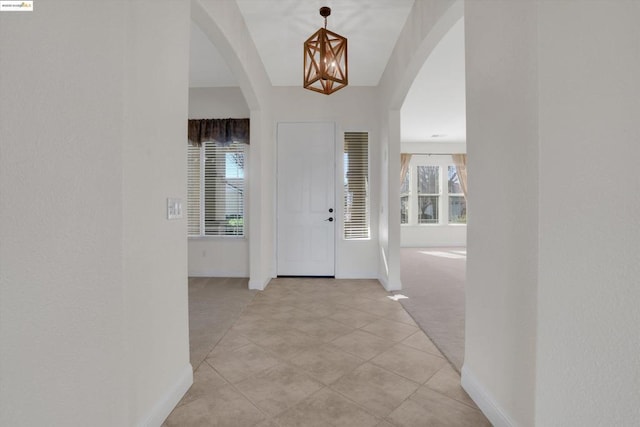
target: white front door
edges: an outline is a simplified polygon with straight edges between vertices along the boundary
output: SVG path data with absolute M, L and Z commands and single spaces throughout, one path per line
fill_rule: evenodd
M 335 168 L 335 128 L 333 123 L 279 123 L 277 131 L 277 200 L 277 275 L 282 276 L 334 276 L 335 208 Z

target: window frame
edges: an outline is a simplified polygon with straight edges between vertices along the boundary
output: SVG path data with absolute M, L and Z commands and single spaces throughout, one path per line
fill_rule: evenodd
M 243 153 L 243 157 L 242 178 L 235 177 L 227 178 L 225 173 L 224 178 L 225 182 L 241 180 L 242 184 L 242 234 L 207 234 L 206 225 L 206 206 L 205 202 L 206 170 L 205 164 L 206 160 L 206 152 L 207 146 L 221 147 L 219 144 L 207 141 L 200 146 L 189 145 L 188 149 L 198 149 L 199 151 L 199 199 L 199 222 L 198 226 L 199 234 L 189 234 L 191 231 L 188 224 L 188 239 L 198 240 L 215 239 L 228 239 L 239 240 L 246 239 L 248 234 L 248 213 L 246 208 L 248 199 L 248 182 L 247 178 L 249 146 L 243 143 L 235 142 L 229 146 L 234 146 L 241 149 L 234 151 Z M 188 197 L 187 204 L 187 218 L 189 218 L 191 205 Z M 189 176 L 189 164 L 187 167 L 187 173 Z M 229 153 L 224 153 L 225 157 Z M 190 192 L 188 187 L 187 194 Z M 187 155 L 188 159 L 191 156 Z
M 416 194 L 415 198 L 414 215 L 416 218 L 416 225 L 436 225 L 440 224 L 442 216 L 442 195 L 443 191 L 442 186 L 443 185 L 442 174 L 443 166 L 436 164 L 419 164 L 414 167 L 416 177 L 415 180 L 415 192 Z M 437 168 L 437 193 L 423 193 L 419 192 L 419 178 L 420 174 L 416 171 L 422 167 L 432 167 Z M 420 197 L 435 198 L 437 199 L 437 205 L 435 210 L 436 220 L 428 222 L 421 222 L 420 201 Z
M 342 148 L 341 152 L 342 158 L 343 177 L 342 194 L 342 224 L 341 236 L 343 241 L 356 241 L 371 240 L 372 231 L 371 226 L 371 150 L 370 138 L 371 133 L 368 131 L 343 131 Z M 366 229 L 364 235 L 348 235 L 347 217 L 348 213 L 347 206 L 350 192 L 347 191 L 348 181 L 347 172 L 348 174 L 347 159 L 347 140 L 348 134 L 360 135 L 360 137 L 366 136 L 366 174 L 364 177 L 365 205 L 364 220 L 367 224 L 361 227 Z
M 408 223 L 400 223 L 401 227 L 437 227 L 450 226 L 455 227 L 466 226 L 467 222 L 449 222 L 449 202 L 450 196 L 464 196 L 464 193 L 449 193 L 448 188 L 448 171 L 450 166 L 454 167 L 456 166 L 449 154 L 413 154 L 410 163 L 408 171 L 409 177 L 409 193 L 401 193 L 399 201 L 401 210 L 401 198 L 406 195 L 409 195 L 408 206 Z M 417 168 L 420 166 L 439 166 L 438 182 L 439 186 L 439 194 L 425 193 L 418 193 L 418 177 Z M 432 223 L 419 223 L 419 196 L 438 196 L 438 222 Z
M 467 225 L 466 218 L 466 199 L 462 190 L 458 193 L 454 193 L 449 191 L 449 168 L 456 168 L 456 175 L 457 173 L 457 168 L 455 164 L 447 165 L 447 188 L 446 186 L 447 194 L 447 225 Z M 465 222 L 456 222 L 451 220 L 451 209 L 450 209 L 452 197 L 461 198 L 465 201 Z M 459 175 L 458 178 L 459 181 Z

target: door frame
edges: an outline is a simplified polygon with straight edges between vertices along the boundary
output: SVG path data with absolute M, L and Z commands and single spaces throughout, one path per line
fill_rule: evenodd
M 338 124 L 334 121 L 324 121 L 277 121 L 275 125 L 275 167 L 276 172 L 275 187 L 275 233 L 274 244 L 275 248 L 274 255 L 275 260 L 274 271 L 274 277 L 315 277 L 319 278 L 326 277 L 335 277 L 337 269 L 337 258 L 339 231 L 342 225 L 340 214 L 342 212 L 341 207 L 337 205 L 339 192 L 338 189 L 339 182 L 337 174 L 338 174 Z M 279 262 L 278 252 L 279 236 L 279 200 L 280 196 L 279 191 L 279 175 L 280 171 L 279 156 L 280 143 L 279 142 L 279 126 L 282 124 L 329 124 L 333 127 L 333 140 L 331 149 L 333 166 L 332 168 L 333 182 L 331 189 L 333 193 L 333 219 L 334 217 L 333 238 L 332 275 L 294 275 L 290 276 L 278 274 Z

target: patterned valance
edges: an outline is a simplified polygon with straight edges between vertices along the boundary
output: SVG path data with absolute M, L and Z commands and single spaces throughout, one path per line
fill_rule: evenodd
M 233 119 L 202 119 L 188 120 L 188 139 L 190 144 L 200 146 L 206 141 L 214 141 L 222 145 L 231 145 L 234 141 L 249 144 L 250 128 L 249 119 Z

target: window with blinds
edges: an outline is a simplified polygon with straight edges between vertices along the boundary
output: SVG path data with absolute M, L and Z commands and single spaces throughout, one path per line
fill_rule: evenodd
M 344 165 L 344 239 L 366 239 L 370 238 L 369 186 L 368 175 L 369 164 L 368 147 L 368 132 L 344 132 L 344 151 L 343 155 Z
M 189 143 L 187 152 L 188 160 L 187 177 L 188 175 L 187 202 L 188 236 L 200 236 L 201 224 L 200 226 L 201 218 L 201 183 L 202 179 L 201 172 L 201 147 L 194 146 Z
M 204 142 L 202 147 L 188 146 L 188 232 L 190 237 L 207 236 L 244 236 L 244 192 L 245 144 L 235 143 L 225 146 L 211 142 Z

